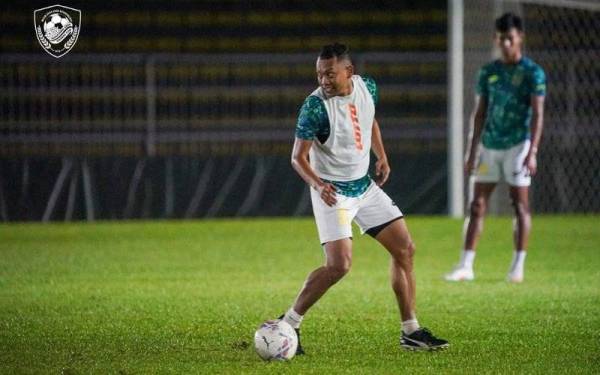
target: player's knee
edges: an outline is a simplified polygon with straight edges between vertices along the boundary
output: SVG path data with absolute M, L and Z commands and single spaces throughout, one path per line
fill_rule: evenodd
M 414 257 L 414 255 L 416 251 L 416 246 L 414 242 L 412 241 L 410 241 L 407 249 L 407 253 L 410 258 Z
M 404 263 L 407 261 L 411 261 L 414 256 L 416 249 L 415 243 L 411 239 L 405 243 L 401 244 L 392 254 L 395 262 L 400 263 Z
M 350 271 L 351 265 L 351 260 L 349 259 L 344 259 L 344 260 L 327 266 L 327 268 L 332 279 L 336 280 L 336 281 L 340 279 L 344 276 Z
M 513 207 L 516 215 L 520 216 L 529 215 L 530 211 L 529 206 L 526 202 L 522 202 L 518 200 L 513 199 L 512 204 Z
M 476 198 L 471 202 L 470 207 L 471 216 L 480 217 L 484 215 L 485 214 L 486 206 L 486 202 L 484 198 Z

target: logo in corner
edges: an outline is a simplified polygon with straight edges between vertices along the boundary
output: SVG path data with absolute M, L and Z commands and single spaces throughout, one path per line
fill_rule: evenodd
M 81 10 L 59 5 L 48 6 L 34 11 L 34 26 L 36 35 L 39 42 L 42 47 L 47 53 L 56 58 L 60 58 L 70 51 L 77 41 L 81 26 Z

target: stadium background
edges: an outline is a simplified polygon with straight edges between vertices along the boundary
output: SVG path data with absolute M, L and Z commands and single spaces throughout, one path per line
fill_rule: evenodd
M 301 101 L 315 88 L 314 60 L 321 46 L 336 40 L 350 45 L 358 73 L 373 76 L 378 83 L 381 97 L 377 112 L 393 171 L 387 189 L 407 213 L 442 214 L 447 213 L 447 3 L 436 1 L 311 2 L 189 1 L 124 2 L 74 1 L 63 4 L 82 10 L 82 30 L 72 52 L 57 60 L 47 55 L 38 44 L 32 26 L 32 10 L 52 4 L 45 2 L 2 2 L 3 33 L 0 39 L 0 218 L 5 221 L 256 216 L 298 216 L 311 214 L 308 190 L 288 164 L 296 117 Z M 597 11 L 532 3 L 466 0 L 465 5 L 465 114 L 472 106 L 472 82 L 477 67 L 492 57 L 491 40 L 494 17 L 505 10 L 514 10 L 526 18 L 527 52 L 547 70 L 549 86 L 545 133 L 540 153 L 540 169 L 532 192 L 534 212 L 600 212 L 598 189 L 600 182 L 599 69 L 600 23 Z M 507 200 L 499 194 L 498 203 Z

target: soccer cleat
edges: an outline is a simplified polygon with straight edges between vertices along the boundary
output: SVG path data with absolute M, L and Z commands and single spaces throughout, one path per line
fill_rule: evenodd
M 519 283 L 523 282 L 524 276 L 522 271 L 512 270 L 508 273 L 507 277 L 507 281 L 513 283 Z
M 460 266 L 455 267 L 452 271 L 444 276 L 445 281 L 470 281 L 474 279 L 474 273 L 472 268 L 458 265 Z
M 294 328 L 295 331 L 297 335 L 298 342 L 296 351 L 295 355 L 304 355 L 305 353 L 301 345 L 300 336 L 300 329 L 298 328 Z M 284 314 L 283 314 L 277 318 L 279 319 L 277 320 L 281 320 L 284 318 Z
M 441 350 L 445 349 L 449 347 L 448 341 L 441 339 L 435 337 L 427 328 L 422 327 L 408 336 L 403 331 L 401 337 L 400 344 L 404 349 L 414 351 L 432 351 Z
M 300 329 L 295 329 L 297 335 L 298 341 L 297 349 L 296 350 L 296 354 L 294 355 L 304 355 L 305 353 L 301 345 L 300 336 Z

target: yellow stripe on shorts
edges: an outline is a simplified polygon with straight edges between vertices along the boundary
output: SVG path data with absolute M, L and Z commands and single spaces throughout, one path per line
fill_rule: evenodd
M 489 168 L 487 164 L 485 163 L 481 163 L 478 169 L 478 173 L 481 174 L 487 174 L 489 172 Z
M 337 211 L 338 221 L 339 225 L 343 226 L 351 224 L 350 223 L 349 217 L 348 213 L 348 210 L 346 209 L 338 209 Z

